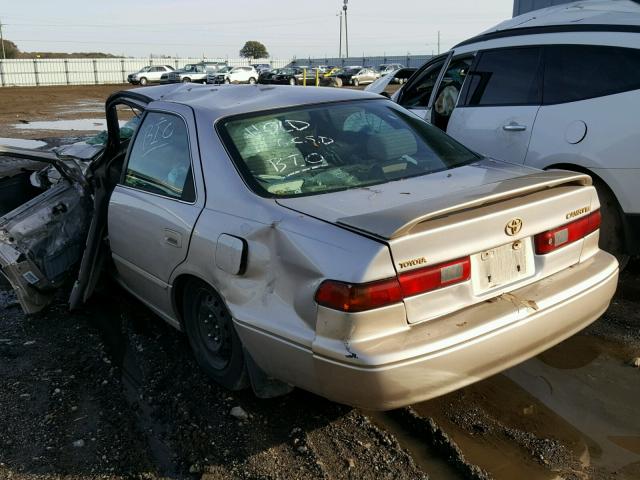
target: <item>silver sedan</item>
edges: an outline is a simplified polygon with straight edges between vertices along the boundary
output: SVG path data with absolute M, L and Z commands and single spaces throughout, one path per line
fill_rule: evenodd
M 382 96 L 340 89 L 245 86 L 206 87 L 181 85 L 144 88 L 112 95 L 107 102 L 108 137 L 104 148 L 87 158 L 3 148 L 3 155 L 46 161 L 51 166 L 33 177 L 42 194 L 0 219 L 0 267 L 27 313 L 44 308 L 55 290 L 72 274 L 76 279 L 70 300 L 73 309 L 89 297 L 101 271 L 110 265 L 117 281 L 164 320 L 186 333 L 197 360 L 213 379 L 231 390 L 251 385 L 260 397 L 281 394 L 296 386 L 343 403 L 374 409 L 390 409 L 440 395 L 492 375 L 541 352 L 586 327 L 605 311 L 617 285 L 617 260 L 598 248 L 599 202 L 588 175 L 559 171 L 544 172 L 481 157 Z M 117 126 L 133 110 L 137 113 L 126 130 Z

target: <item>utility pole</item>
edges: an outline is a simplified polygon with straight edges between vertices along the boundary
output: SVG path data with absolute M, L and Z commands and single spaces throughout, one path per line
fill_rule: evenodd
M 342 58 L 342 11 L 341 9 L 337 15 L 339 18 L 339 30 L 340 34 L 339 45 L 339 57 L 337 58 Z
M 439 56 L 440 54 L 440 30 L 438 30 L 437 35 L 437 52 Z
M 349 57 L 348 38 L 348 29 L 347 12 L 347 8 L 348 0 L 344 0 L 343 10 L 344 10 L 345 33 L 345 45 L 346 55 L 347 59 Z
M 0 20 L 0 42 L 2 45 L 2 51 L 3 59 L 6 60 L 5 46 L 4 43 L 3 36 L 2 23 Z

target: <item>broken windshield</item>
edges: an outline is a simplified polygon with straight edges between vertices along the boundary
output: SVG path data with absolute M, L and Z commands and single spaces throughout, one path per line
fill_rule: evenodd
M 271 197 L 292 197 L 323 193 L 378 184 L 450 169 L 477 160 L 478 156 L 434 127 L 387 101 L 369 100 L 370 101 L 345 102 L 282 110 L 276 112 L 244 115 L 226 120 L 219 129 L 238 169 L 251 188 L 260 195 Z

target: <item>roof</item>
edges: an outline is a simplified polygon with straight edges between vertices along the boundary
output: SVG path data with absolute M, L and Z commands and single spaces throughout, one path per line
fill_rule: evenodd
M 632 0 L 583 0 L 549 7 L 532 11 L 505 21 L 466 41 L 462 42 L 459 46 L 499 37 L 519 34 L 550 33 L 561 31 L 623 31 L 640 32 L 640 4 Z
M 379 95 L 356 90 L 324 87 L 301 87 L 269 85 L 216 85 L 174 84 L 140 88 L 125 92 L 125 96 L 130 92 L 147 97 L 151 101 L 164 101 L 185 104 L 197 110 L 212 112 L 216 117 L 280 108 L 322 103 L 368 99 L 383 99 Z

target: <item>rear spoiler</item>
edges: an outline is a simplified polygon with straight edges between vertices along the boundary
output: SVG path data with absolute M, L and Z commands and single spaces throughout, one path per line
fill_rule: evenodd
M 480 186 L 461 194 L 450 195 L 361 215 L 340 218 L 336 222 L 343 226 L 376 236 L 385 240 L 391 240 L 406 235 L 417 225 L 425 221 L 445 216 L 453 213 L 476 208 L 508 199 L 526 195 L 560 186 L 588 186 L 592 184 L 591 176 L 579 173 L 557 170 L 553 171 L 538 172 L 530 175 L 522 176 Z

